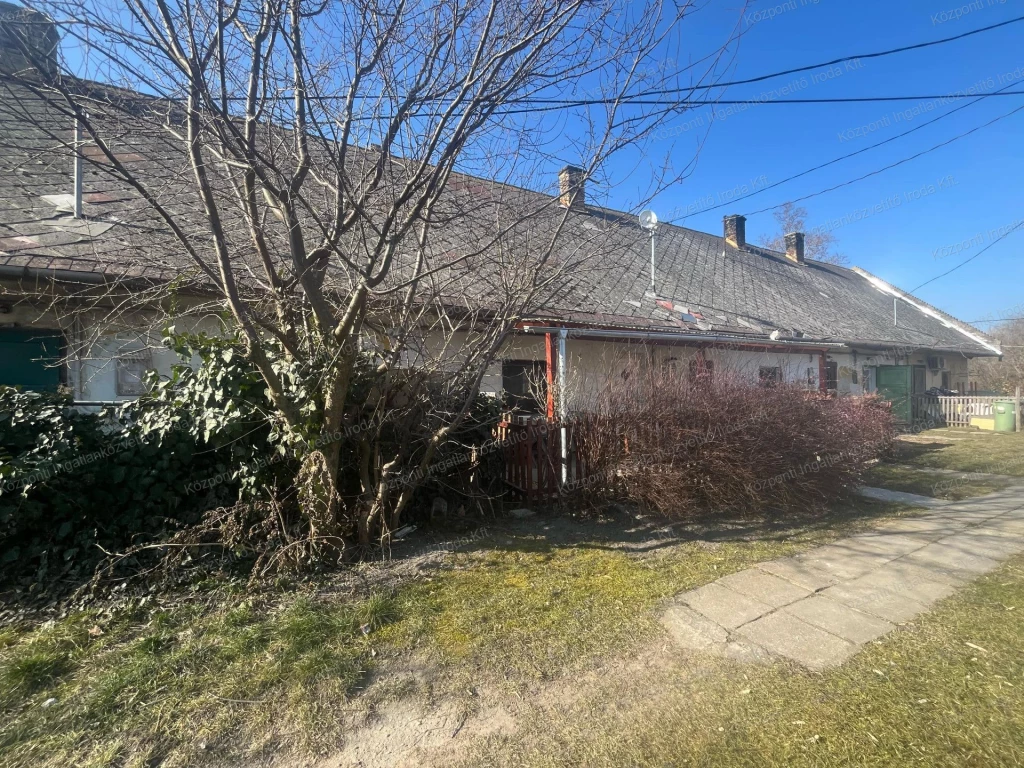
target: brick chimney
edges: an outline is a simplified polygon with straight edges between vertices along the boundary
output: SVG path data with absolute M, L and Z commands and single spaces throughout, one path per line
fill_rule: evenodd
M 797 232 L 785 234 L 786 257 L 790 260 L 798 264 L 805 264 L 805 233 Z
M 559 185 L 560 193 L 559 202 L 562 207 L 584 208 L 586 204 L 585 195 L 585 186 L 582 169 L 574 166 L 567 165 L 559 171 Z
M 0 74 L 15 75 L 21 77 L 50 79 L 58 73 L 57 51 L 59 42 L 58 30 L 51 19 L 41 13 L 0 0 Z
M 723 217 L 724 229 L 724 236 L 726 243 L 737 249 L 744 249 L 746 244 L 745 237 L 745 217 L 741 215 L 729 215 Z

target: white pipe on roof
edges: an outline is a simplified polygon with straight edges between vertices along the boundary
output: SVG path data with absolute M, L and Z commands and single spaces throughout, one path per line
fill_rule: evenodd
M 929 307 L 923 306 L 915 301 L 906 294 L 893 286 L 858 267 L 853 267 L 851 270 L 863 277 L 876 288 L 883 292 L 903 300 L 910 305 L 927 316 L 937 320 L 946 327 L 953 329 L 975 342 L 996 353 L 1002 355 L 1001 349 L 987 341 L 983 338 L 948 320 Z

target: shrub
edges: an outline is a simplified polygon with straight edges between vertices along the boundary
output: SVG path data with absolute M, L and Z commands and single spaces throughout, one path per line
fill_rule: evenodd
M 230 487 L 217 488 L 213 498 L 190 497 L 184 490 L 186 482 L 217 470 L 218 463 L 198 454 L 197 445 L 179 428 L 159 438 L 132 424 L 119 421 L 113 412 L 90 413 L 75 409 L 67 397 L 2 387 L 0 391 L 0 541 L 4 542 L 0 562 L 0 583 L 33 584 L 67 576 L 87 576 L 106 550 L 121 548 L 138 539 L 148 539 L 197 520 L 204 505 L 221 502 L 231 494 Z
M 597 397 L 593 413 L 581 416 L 575 430 L 583 476 L 579 484 L 587 497 L 624 497 L 667 515 L 677 516 L 702 511 L 758 512 L 770 508 L 783 508 L 836 497 L 851 489 L 869 462 L 888 447 L 894 435 L 891 414 L 877 398 L 831 397 L 793 385 L 757 386 L 740 374 L 723 372 L 692 377 L 648 365 L 634 364 L 622 379 L 610 382 Z

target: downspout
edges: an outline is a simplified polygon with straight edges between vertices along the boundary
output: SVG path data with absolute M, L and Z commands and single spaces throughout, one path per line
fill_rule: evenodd
M 566 400 L 565 396 L 566 384 L 566 349 L 567 329 L 560 327 L 558 345 L 558 408 L 560 425 L 561 472 L 563 485 L 568 481 L 568 461 L 566 415 Z

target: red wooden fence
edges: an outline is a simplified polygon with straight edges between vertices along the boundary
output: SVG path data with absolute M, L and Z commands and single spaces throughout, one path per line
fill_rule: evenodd
M 550 500 L 558 496 L 562 485 L 562 444 L 563 426 L 558 423 L 525 416 L 511 416 L 501 420 L 496 429 L 496 437 L 502 447 L 504 455 L 504 479 L 516 494 L 528 501 Z M 569 423 L 563 427 L 567 442 L 566 478 L 571 481 L 579 475 L 579 469 L 573 446 L 573 426 Z

